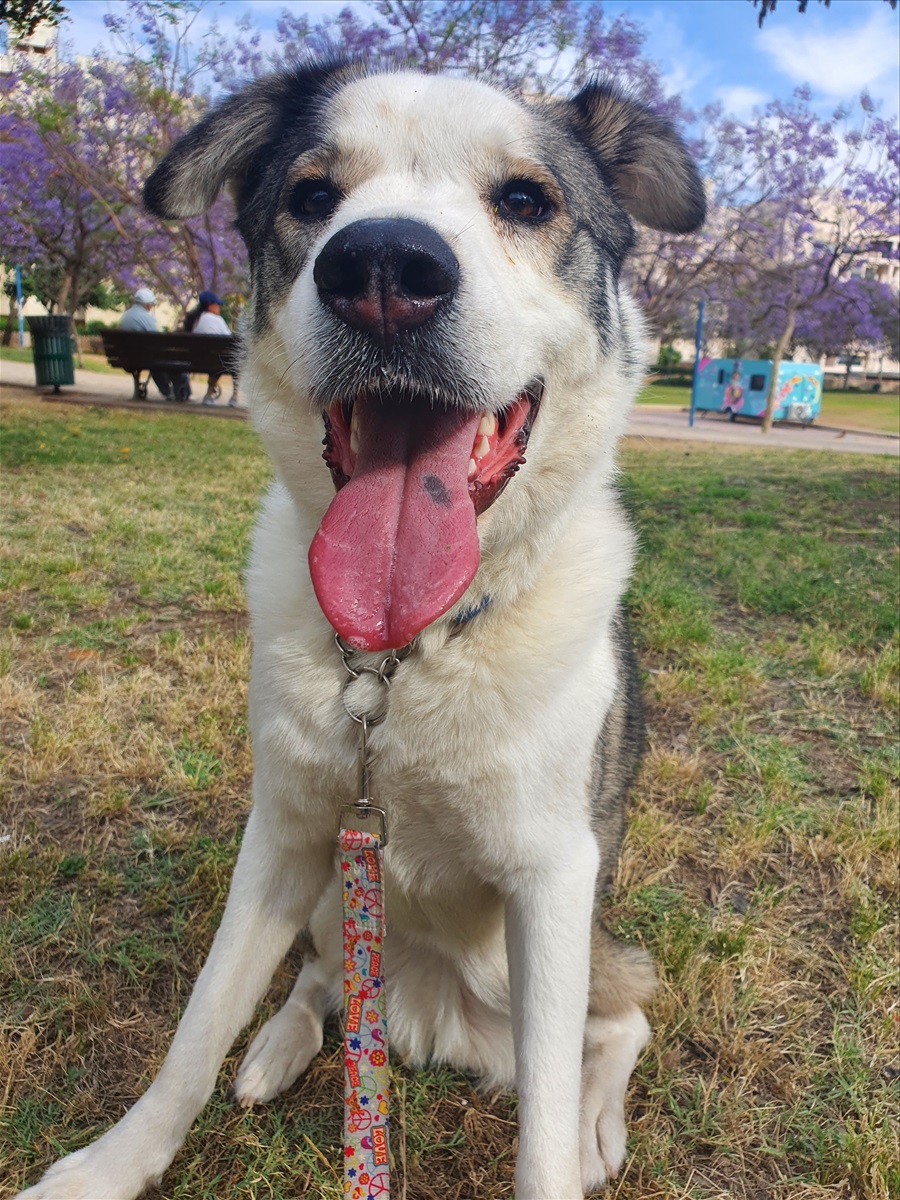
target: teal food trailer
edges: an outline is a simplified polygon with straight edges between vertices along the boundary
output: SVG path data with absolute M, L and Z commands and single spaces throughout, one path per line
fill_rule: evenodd
M 727 412 L 733 420 L 739 417 L 760 418 L 764 415 L 773 362 L 769 360 L 712 359 L 706 357 L 697 363 L 692 390 L 691 411 Z M 779 368 L 773 420 L 810 424 L 821 409 L 823 371 L 817 364 L 782 361 Z

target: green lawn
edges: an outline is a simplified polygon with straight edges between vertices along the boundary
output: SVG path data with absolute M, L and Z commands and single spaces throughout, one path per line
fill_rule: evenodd
M 855 395 L 841 391 L 827 391 L 823 395 L 822 415 L 817 419 L 819 423 L 840 426 L 846 425 L 875 430 L 879 432 L 900 435 L 900 398 L 897 394 L 889 395 L 867 394 Z
M 900 397 L 896 394 L 856 394 L 839 391 L 826 391 L 823 395 L 822 407 L 816 423 L 826 425 L 854 427 L 884 433 L 900 434 Z M 690 408 L 690 388 L 657 384 L 649 384 L 641 391 L 637 403 L 641 405 L 664 405 L 679 408 Z
M 639 394 L 637 400 L 638 404 L 664 405 L 675 407 L 687 407 L 690 403 L 690 387 L 664 385 L 656 383 L 646 385 Z
M 82 354 L 83 369 L 103 373 L 121 373 L 120 369 L 111 367 L 104 355 Z M 28 348 L 20 348 L 16 346 L 0 347 L 0 362 L 5 361 L 33 363 L 32 349 Z
M 896 464 L 885 458 L 650 444 L 623 453 L 623 491 L 640 533 L 640 559 L 629 600 L 644 678 L 650 738 L 608 918 L 615 932 L 652 950 L 663 980 L 650 1015 L 655 1032 L 629 1092 L 630 1140 L 624 1175 L 607 1194 L 610 1200 L 885 1200 L 900 1194 L 897 1148 L 897 754 Z M 8 1187 L 31 1181 L 52 1158 L 95 1137 L 131 1104 L 158 1066 L 220 915 L 247 808 L 251 765 L 245 711 L 249 649 L 240 578 L 256 501 L 270 473 L 254 434 L 244 422 L 188 422 L 176 415 L 70 408 L 45 403 L 4 407 L 0 641 L 0 904 L 0 1079 L 0 1157 Z M 341 1076 L 335 1028 L 323 1055 L 287 1097 L 255 1111 L 236 1110 L 226 1092 L 250 1033 L 239 1040 L 208 1109 L 162 1185 L 171 1200 L 218 1200 L 237 1195 L 338 1200 Z M 478 1096 L 463 1077 L 447 1070 L 414 1073 L 397 1066 L 394 1148 L 404 1166 L 408 1200 L 499 1200 L 513 1195 L 514 1106 L 506 1096 Z M 286 969 L 276 979 L 258 1019 L 284 998 L 292 978 Z

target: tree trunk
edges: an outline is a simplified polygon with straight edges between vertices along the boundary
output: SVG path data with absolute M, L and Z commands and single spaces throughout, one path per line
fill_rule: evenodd
M 70 294 L 69 298 L 70 324 L 70 331 L 74 343 L 73 347 L 78 367 L 83 369 L 84 365 L 80 343 L 77 335 L 76 318 L 76 311 L 81 299 L 81 278 L 80 273 L 81 253 L 83 246 L 83 237 L 79 241 L 79 256 L 78 263 L 73 268 Z
M 66 311 L 66 307 L 72 287 L 73 280 L 71 270 L 66 269 L 61 283 L 55 299 L 55 304 L 47 306 L 51 312 L 57 307 L 62 314 Z
M 771 431 L 775 406 L 780 366 L 786 350 L 794 331 L 797 312 L 796 307 L 790 306 L 787 311 L 785 326 L 779 339 L 773 356 L 771 376 L 766 401 L 766 406 L 761 431 L 767 433 Z

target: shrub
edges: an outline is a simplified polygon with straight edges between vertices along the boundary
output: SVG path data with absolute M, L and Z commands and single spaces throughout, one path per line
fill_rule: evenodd
M 661 371 L 669 371 L 680 366 L 681 360 L 681 354 L 671 345 L 662 345 L 659 352 L 657 364 L 655 369 Z

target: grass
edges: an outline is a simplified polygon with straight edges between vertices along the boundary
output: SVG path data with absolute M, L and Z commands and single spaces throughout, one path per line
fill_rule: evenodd
M 629 1092 L 630 1138 L 626 1170 L 608 1193 L 614 1200 L 887 1200 L 900 1192 L 897 1146 L 897 801 L 896 464 L 881 458 L 646 443 L 623 451 L 624 491 L 641 535 L 641 558 L 629 599 L 644 675 L 651 743 L 632 803 L 630 829 L 606 917 L 618 935 L 648 945 L 663 981 L 650 1015 L 655 1032 Z M 7 1186 L 21 1185 L 59 1154 L 85 1144 L 132 1104 L 160 1062 L 220 916 L 247 806 L 251 766 L 246 730 L 247 637 L 240 578 L 253 511 L 269 471 L 252 431 L 244 424 L 110 410 L 72 410 L 44 403 L 8 405 L 4 413 L 4 529 L 0 626 L 0 761 L 5 777 L 0 823 L 0 1006 L 4 1014 L 0 1056 L 0 1154 Z M 182 1200 L 233 1196 L 338 1198 L 341 1082 L 338 1043 L 332 1028 L 323 1055 L 286 1098 L 249 1113 L 233 1108 L 226 1090 L 250 1033 L 237 1044 L 213 1099 L 164 1182 L 165 1195 Z M 444 1069 L 415 1075 L 398 1066 L 395 1150 L 405 1158 L 409 1200 L 496 1200 L 513 1195 L 514 1107 L 507 1096 L 478 1096 L 463 1077 Z M 284 998 L 292 977 L 287 966 L 274 982 L 259 1019 Z
M 824 391 L 821 411 L 816 420 L 818 424 L 863 429 L 881 433 L 900 434 L 900 397 L 896 394 L 857 394 L 840 391 Z M 639 395 L 637 403 L 641 405 L 661 405 L 683 408 L 690 407 L 690 387 L 672 386 L 656 383 L 645 386 Z
M 120 374 L 122 370 L 110 366 L 104 355 L 82 353 L 82 363 L 75 362 L 77 368 L 106 374 Z M 33 356 L 31 348 L 21 348 L 17 346 L 0 347 L 0 362 L 7 361 L 22 363 L 33 363 Z
M 900 434 L 900 397 L 896 394 L 891 395 L 862 394 L 856 395 L 842 391 L 825 391 L 821 415 L 816 419 L 823 424 L 858 426 L 858 427 L 896 435 Z
M 690 387 L 652 383 L 644 386 L 637 398 L 637 403 L 643 405 L 647 404 L 668 406 L 681 408 L 690 405 Z

